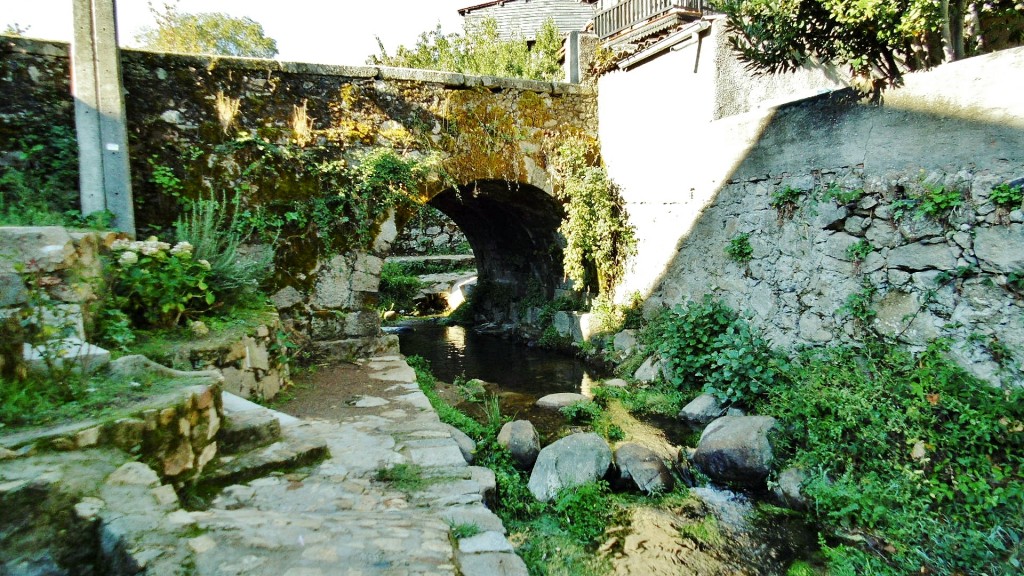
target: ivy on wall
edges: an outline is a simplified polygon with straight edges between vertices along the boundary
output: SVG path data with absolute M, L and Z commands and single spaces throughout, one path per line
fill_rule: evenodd
M 564 253 L 564 269 L 567 276 L 580 288 L 594 289 L 601 293 L 610 293 L 624 274 L 626 260 L 636 252 L 635 228 L 630 224 L 618 186 L 608 177 L 606 169 L 598 164 L 597 142 L 584 136 L 573 135 L 565 137 L 555 150 L 552 166 L 555 174 L 555 194 L 565 205 L 566 215 L 559 230 L 566 242 Z

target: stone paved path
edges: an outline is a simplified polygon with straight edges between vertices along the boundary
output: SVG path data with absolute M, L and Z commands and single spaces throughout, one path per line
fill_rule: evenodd
M 286 451 L 286 445 L 326 443 L 330 454 L 324 461 L 289 473 L 272 473 L 246 483 L 229 486 L 219 493 L 206 511 L 183 510 L 168 485 L 160 485 L 155 473 L 139 463 L 126 463 L 107 478 L 96 496 L 83 499 L 75 508 L 79 518 L 101 520 L 101 544 L 115 574 L 145 573 L 154 575 L 191 574 L 206 576 L 251 575 L 283 576 L 456 575 L 474 576 L 527 575 L 524 563 L 512 550 L 500 520 L 482 504 L 487 490 L 493 490 L 493 472 L 467 465 L 459 449 L 415 383 L 415 375 L 400 356 L 374 358 L 364 366 L 378 386 L 353 406 L 366 405 L 366 415 L 351 411 L 340 421 L 295 419 L 281 414 L 282 443 L 265 448 L 268 453 Z M 417 466 L 425 480 L 420 488 L 408 493 L 376 478 L 378 470 L 404 464 Z M 254 405 L 225 401 L 227 419 L 240 410 L 265 410 Z M 478 534 L 458 540 L 452 534 L 453 526 L 476 525 Z
M 326 440 L 331 457 L 302 473 L 266 476 L 244 485 L 227 487 L 207 511 L 189 513 L 199 534 L 189 540 L 198 575 L 263 574 L 281 576 L 373 575 L 526 574 L 525 567 L 505 538 L 501 521 L 482 504 L 486 484 L 493 484 L 493 475 L 486 469 L 468 467 L 458 447 L 415 383 L 415 374 L 399 356 L 376 358 L 366 364 L 371 379 L 380 382 L 378 394 L 360 399 L 370 413 L 336 422 L 320 420 L 283 423 L 283 434 Z M 421 467 L 425 487 L 409 494 L 375 479 L 378 470 L 404 464 Z M 480 534 L 457 542 L 450 536 L 453 525 L 475 524 Z

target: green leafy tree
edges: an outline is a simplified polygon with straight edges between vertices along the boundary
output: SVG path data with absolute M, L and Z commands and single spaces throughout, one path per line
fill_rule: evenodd
M 994 0 L 982 3 L 965 0 L 722 0 L 716 7 L 726 14 L 733 48 L 752 69 L 774 73 L 793 70 L 811 61 L 826 62 L 848 66 L 852 74 L 871 83 L 872 88 L 880 88 L 886 84 L 898 84 L 906 72 L 930 67 L 942 62 L 1024 43 L 1024 11 L 1020 10 L 1019 0 Z
M 201 54 L 211 54 L 240 57 L 272 58 L 278 54 L 276 41 L 266 36 L 261 24 L 247 17 L 234 17 L 224 13 L 187 13 L 178 11 L 175 4 L 164 4 L 161 11 L 150 4 L 150 10 L 156 21 L 156 28 L 143 28 L 134 40 L 143 48 L 156 51 Z
M 482 21 L 476 26 L 466 28 L 463 34 L 444 34 L 439 24 L 435 30 L 422 33 L 413 47 L 399 46 L 393 55 L 388 54 L 378 37 L 379 54 L 371 56 L 367 59 L 368 64 L 458 72 L 467 74 L 525 78 L 546 81 L 561 80 L 562 73 L 558 58 L 562 43 L 561 36 L 552 18 L 547 20 L 539 31 L 532 47 L 523 38 L 502 39 L 499 34 L 497 21 L 491 17 Z

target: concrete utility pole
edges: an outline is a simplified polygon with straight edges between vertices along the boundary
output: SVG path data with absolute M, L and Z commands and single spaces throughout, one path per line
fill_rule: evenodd
M 78 138 L 81 205 L 83 216 L 106 209 L 114 214 L 113 227 L 134 237 L 135 227 L 128 154 L 125 105 L 116 24 L 115 0 L 73 0 L 74 36 L 72 47 L 72 92 L 75 99 L 76 130 Z

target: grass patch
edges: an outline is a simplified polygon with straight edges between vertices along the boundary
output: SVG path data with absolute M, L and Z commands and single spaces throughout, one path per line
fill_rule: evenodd
M 481 528 L 477 525 L 472 523 L 459 523 L 457 524 L 451 524 L 450 531 L 451 535 L 454 539 L 458 540 L 475 536 L 482 532 Z
M 684 525 L 680 530 L 681 536 L 692 540 L 700 544 L 715 548 L 722 548 L 726 543 L 726 539 L 719 526 L 717 518 L 712 514 L 708 514 L 698 521 Z
M 87 378 L 80 378 L 71 382 L 70 397 L 67 385 L 58 388 L 51 380 L 43 378 L 31 378 L 21 381 L 0 380 L 0 432 L 9 432 L 22 428 L 60 424 L 91 419 L 98 419 L 118 414 L 126 408 L 151 397 L 194 384 L 195 380 L 152 377 L 134 379 L 98 375 Z
M 406 272 L 400 263 L 392 262 L 387 262 L 382 266 L 379 292 L 380 300 L 380 307 L 385 310 L 399 310 L 410 311 L 416 308 L 413 300 L 422 288 L 423 284 L 416 275 Z
M 523 559 L 531 576 L 592 576 L 598 574 L 611 574 L 612 568 L 609 561 L 595 555 L 593 551 L 564 529 L 560 522 L 553 515 L 545 515 L 533 520 L 509 523 L 510 541 L 516 546 L 516 551 Z
M 403 492 L 410 493 L 419 491 L 430 485 L 434 479 L 427 478 L 423 474 L 423 470 L 421 466 L 414 464 L 407 464 L 401 463 L 388 468 L 379 469 L 373 477 L 378 481 L 390 484 L 394 488 Z

